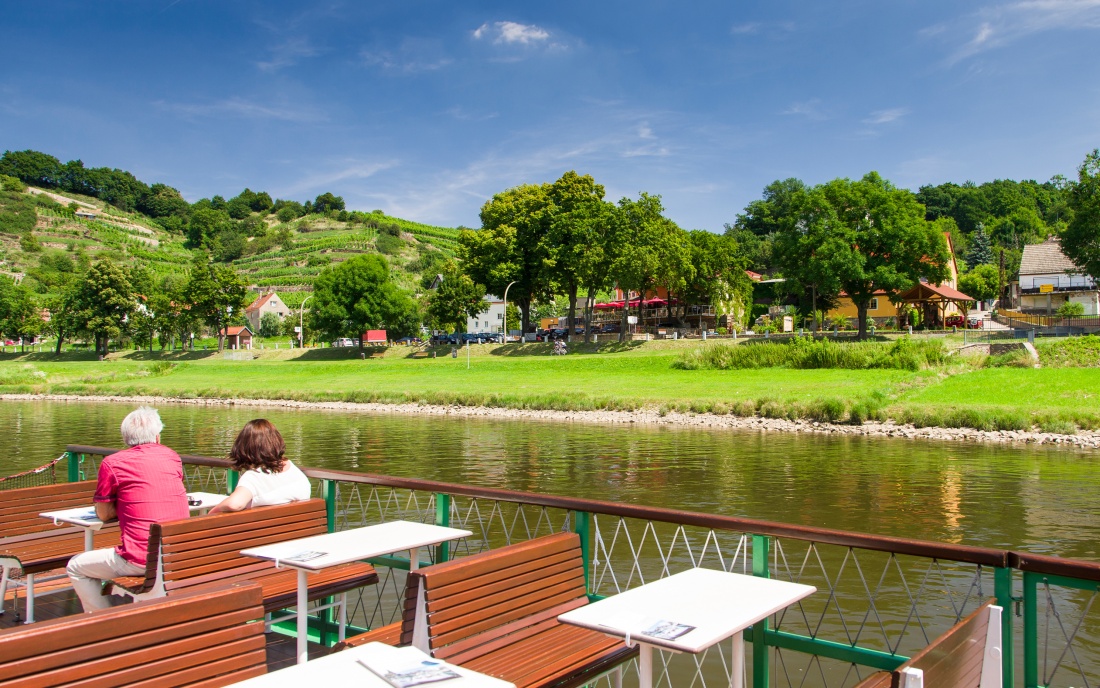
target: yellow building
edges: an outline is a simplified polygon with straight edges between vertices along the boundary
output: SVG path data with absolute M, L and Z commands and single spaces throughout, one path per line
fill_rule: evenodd
M 871 300 L 867 313 L 869 320 L 882 324 L 889 319 L 896 319 L 898 315 L 898 309 L 891 297 L 897 298 L 902 295 L 892 294 L 879 289 Z M 841 316 L 853 321 L 858 318 L 858 311 L 856 306 L 850 298 L 842 291 L 837 306 L 826 313 L 826 320 Z M 950 257 L 948 264 L 948 278 L 935 286 L 946 286 L 953 290 L 957 290 L 958 280 L 958 268 L 950 233 L 944 233 L 948 248 Z M 953 314 L 959 311 L 953 303 L 940 310 L 944 316 Z

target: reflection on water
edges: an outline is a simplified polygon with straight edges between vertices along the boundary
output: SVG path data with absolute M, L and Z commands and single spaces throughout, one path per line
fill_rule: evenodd
M 238 429 L 251 417 L 271 418 L 287 440 L 289 455 L 303 465 L 373 472 L 519 490 L 586 497 L 972 545 L 1019 549 L 1098 561 L 1100 525 L 1098 454 L 1067 449 L 989 446 L 877 438 L 821 436 L 634 426 L 616 426 L 262 409 L 168 405 L 160 409 L 165 422 L 164 442 L 182 452 L 224 457 Z M 5 402 L 0 405 L 0 473 L 6 474 L 41 464 L 58 455 L 68 443 L 119 446 L 118 425 L 130 408 L 123 404 L 35 402 Z

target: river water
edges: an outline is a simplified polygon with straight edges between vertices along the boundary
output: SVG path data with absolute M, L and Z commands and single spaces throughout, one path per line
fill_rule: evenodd
M 354 470 L 544 493 L 585 497 L 955 543 L 1021 550 L 1100 561 L 1100 453 L 1067 449 L 740 431 L 364 414 L 340 412 L 167 405 L 160 409 L 165 425 L 163 441 L 182 453 L 225 457 L 236 432 L 249 418 L 268 417 L 284 433 L 289 455 L 301 465 Z M 120 403 L 2 402 L 0 410 L 0 475 L 46 463 L 71 443 L 120 447 L 118 424 L 131 407 Z
M 989 445 L 897 439 L 684 428 L 501 420 L 165 404 L 160 410 L 165 426 L 162 441 L 180 452 L 224 458 L 239 427 L 252 418 L 267 417 L 281 430 L 290 455 L 299 465 L 342 469 L 698 511 L 893 536 L 1010 549 L 1100 562 L 1100 453 L 1065 448 Z M 120 447 L 119 424 L 131 407 L 121 403 L 45 402 L 0 402 L 0 476 L 40 465 L 62 453 L 67 443 Z M 1100 674 L 1100 631 L 1092 614 L 1078 638 L 1084 642 L 1086 673 L 1095 680 Z M 1069 600 L 1082 611 L 1092 604 L 1086 596 Z

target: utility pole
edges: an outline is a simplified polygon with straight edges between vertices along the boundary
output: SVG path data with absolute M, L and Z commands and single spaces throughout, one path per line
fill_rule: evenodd
M 313 298 L 312 294 L 305 298 L 300 306 L 300 323 L 298 335 L 299 335 L 299 348 L 303 348 L 304 340 L 304 306 L 309 299 Z

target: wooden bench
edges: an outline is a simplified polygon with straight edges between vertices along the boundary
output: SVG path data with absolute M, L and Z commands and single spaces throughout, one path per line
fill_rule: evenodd
M 519 688 L 547 687 L 564 688 L 585 685 L 609 671 L 621 671 L 620 664 L 638 655 L 637 647 L 626 647 L 621 639 L 558 622 L 557 615 L 588 604 L 579 536 L 572 533 L 560 533 L 421 569 L 409 574 L 402 621 L 346 640 L 343 646 L 357 646 L 373 641 L 415 646 L 433 656 L 513 683 Z
M 264 610 L 270 612 L 296 605 L 297 579 L 295 570 L 275 567 L 274 563 L 240 555 L 241 549 L 324 534 L 328 531 L 324 500 L 312 499 L 283 505 L 252 508 L 233 513 L 223 513 L 151 525 L 145 576 L 115 578 L 103 593 L 122 592 L 139 598 L 178 594 L 182 591 L 225 581 L 254 581 L 262 586 Z M 346 592 L 379 581 L 371 564 L 351 563 L 325 569 L 310 575 L 309 600 L 313 600 Z
M 944 687 L 959 688 L 1000 688 L 1002 684 L 1002 672 L 1001 655 L 1002 649 L 1001 618 L 1002 608 L 994 605 L 991 599 L 892 672 L 877 672 L 858 684 L 856 688 L 932 688 Z
M 64 685 L 125 686 L 223 686 L 266 673 L 266 658 L 261 587 L 253 583 L 238 583 L 192 592 L 172 598 L 116 607 L 91 613 L 43 621 L 33 626 L 0 631 L 0 686 L 7 688 L 41 688 Z
M 384 358 L 385 354 L 385 350 L 375 350 L 367 352 L 367 359 L 380 359 Z
M 81 529 L 74 527 L 58 527 L 39 513 L 91 505 L 96 486 L 96 481 L 77 482 L 25 488 L 4 491 L 0 502 L 0 615 L 9 585 L 26 587 L 26 623 L 34 622 L 34 590 L 36 575 L 63 568 L 71 557 L 84 551 L 84 535 Z M 113 547 L 119 543 L 118 525 L 105 527 L 94 535 L 95 548 Z M 22 570 L 24 582 L 12 579 L 12 571 Z
M 415 359 L 419 359 L 428 358 L 432 355 L 429 351 L 423 350 L 413 352 L 406 358 Z

